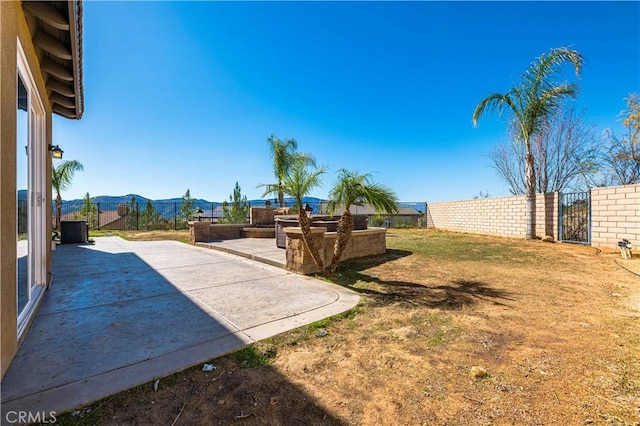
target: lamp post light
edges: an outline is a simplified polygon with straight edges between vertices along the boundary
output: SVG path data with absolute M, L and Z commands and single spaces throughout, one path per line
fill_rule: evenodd
M 198 208 L 198 210 L 196 212 L 197 217 L 198 221 L 201 221 L 203 216 L 203 212 L 204 213 L 202 209 L 200 208 Z
M 304 207 L 304 209 L 308 217 L 311 217 L 313 209 L 307 202 Z

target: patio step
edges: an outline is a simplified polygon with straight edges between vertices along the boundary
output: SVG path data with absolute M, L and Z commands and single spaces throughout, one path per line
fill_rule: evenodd
M 282 269 L 286 269 L 286 264 L 284 263 L 275 261 L 255 254 L 249 253 L 232 248 L 223 246 L 224 245 L 213 243 L 199 242 L 195 244 L 195 245 L 200 247 L 219 251 L 239 256 L 248 259 L 256 261 L 280 268 Z

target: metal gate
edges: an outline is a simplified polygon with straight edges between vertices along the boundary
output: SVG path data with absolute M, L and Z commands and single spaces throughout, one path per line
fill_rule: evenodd
M 591 205 L 590 192 L 578 192 L 574 193 L 560 193 L 559 223 L 560 229 L 559 233 L 561 241 L 585 244 L 590 244 L 591 240 Z

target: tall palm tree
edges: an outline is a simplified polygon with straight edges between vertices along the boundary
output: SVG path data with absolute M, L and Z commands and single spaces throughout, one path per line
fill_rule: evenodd
M 301 228 L 303 243 L 311 255 L 314 261 L 322 274 L 326 274 L 327 271 L 323 257 L 320 253 L 325 250 L 323 245 L 318 246 L 311 237 L 311 219 L 307 214 L 303 207 L 303 198 L 314 188 L 320 186 L 322 176 L 326 171 L 326 167 L 322 167 L 318 169 L 310 170 L 307 164 L 299 161 L 293 163 L 288 172 L 282 178 L 281 188 L 283 192 L 294 198 L 297 207 L 299 223 Z
M 60 192 L 69 188 L 73 179 L 75 172 L 83 170 L 83 165 L 76 160 L 68 160 L 62 162 L 56 166 L 52 166 L 52 186 L 56 193 L 56 230 L 60 230 L 60 226 L 62 202 Z
M 284 208 L 284 201 L 283 180 L 295 162 L 302 162 L 303 164 L 315 166 L 315 159 L 309 154 L 301 153 L 297 152 L 297 141 L 292 138 L 281 140 L 272 134 L 267 140 L 274 166 L 274 174 L 278 183 L 270 184 L 263 184 L 259 186 L 265 187 L 265 191 L 262 196 L 266 196 L 270 194 L 276 194 L 278 198 L 279 206 Z
M 396 194 L 391 190 L 379 184 L 373 182 L 370 173 L 364 174 L 341 169 L 338 174 L 338 178 L 329 195 L 330 200 L 329 207 L 331 211 L 335 211 L 341 205 L 344 209 L 339 219 L 331 264 L 328 269 L 332 274 L 336 270 L 338 263 L 351 236 L 353 228 L 353 217 L 350 211 L 350 205 L 368 203 L 379 213 L 393 214 L 398 212 L 398 203 Z
M 481 101 L 475 108 L 472 118 L 473 125 L 477 127 L 479 119 L 485 111 L 497 111 L 500 115 L 506 106 L 512 115 L 516 129 L 516 136 L 519 142 L 524 144 L 525 148 L 526 230 L 526 239 L 535 238 L 535 221 L 536 181 L 533 157 L 531 151 L 531 141 L 534 136 L 539 135 L 546 118 L 554 114 L 562 97 L 576 97 L 577 89 L 575 84 L 557 82 L 555 77 L 562 71 L 563 65 L 570 63 L 574 66 L 576 75 L 579 76 L 583 61 L 581 53 L 564 47 L 553 49 L 537 58 L 524 73 L 520 83 L 504 94 L 496 93 L 490 95 Z

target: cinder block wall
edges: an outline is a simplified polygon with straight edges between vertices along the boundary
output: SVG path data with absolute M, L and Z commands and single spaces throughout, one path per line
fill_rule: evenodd
M 476 233 L 503 236 L 524 238 L 526 230 L 526 196 L 513 196 L 509 197 L 489 198 L 427 204 L 427 227 L 433 227 L 450 231 Z M 536 200 L 536 236 L 541 237 L 548 235 L 558 240 L 558 193 L 550 193 L 546 194 L 538 194 Z
M 633 245 L 636 252 L 640 246 L 640 185 L 634 185 L 598 188 L 591 189 L 591 208 L 592 218 L 591 229 L 592 233 L 591 238 L 593 247 L 616 247 L 619 240 L 628 239 Z

